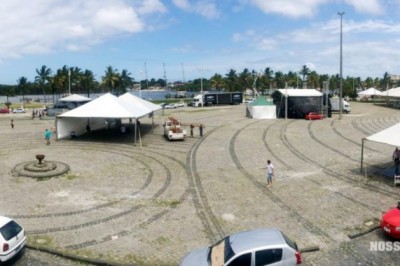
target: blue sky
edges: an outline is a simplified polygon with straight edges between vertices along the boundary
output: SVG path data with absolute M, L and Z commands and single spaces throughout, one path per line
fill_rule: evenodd
M 400 0 L 181 0 L 2 0 L 0 7 L 2 41 L 0 45 L 0 84 L 15 84 L 19 77 L 24 76 L 33 81 L 38 68 L 45 65 L 55 71 L 65 65 L 92 70 L 97 80 L 101 79 L 107 66 L 112 66 L 120 71 L 127 69 L 135 80 L 147 78 L 164 78 L 164 64 L 167 81 L 190 80 L 202 77 L 208 78 L 217 73 L 224 76 L 231 69 L 241 72 L 244 68 L 259 71 L 269 67 L 276 71 L 299 71 L 304 64 L 321 74 L 339 74 L 340 47 L 340 17 L 337 12 L 345 12 L 343 19 L 343 76 L 383 77 L 384 72 L 400 75 Z

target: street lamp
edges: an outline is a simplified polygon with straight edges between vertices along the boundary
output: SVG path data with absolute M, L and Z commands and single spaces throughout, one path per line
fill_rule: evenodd
M 340 12 L 336 13 L 340 16 L 340 80 L 339 105 L 339 120 L 343 119 L 342 118 L 343 100 L 343 79 L 342 75 L 343 69 L 343 64 L 342 45 L 342 38 L 343 40 L 342 33 L 342 19 L 345 12 Z
M 69 95 L 71 95 L 71 70 L 69 68 L 68 72 L 68 76 L 69 88 Z

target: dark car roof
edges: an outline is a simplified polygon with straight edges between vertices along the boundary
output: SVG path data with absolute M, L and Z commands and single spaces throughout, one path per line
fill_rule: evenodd
M 232 247 L 235 253 L 240 253 L 244 251 L 269 246 L 278 246 L 287 245 L 287 244 L 282 234 L 278 229 L 274 228 L 268 228 L 266 229 L 259 229 L 248 231 L 236 233 L 231 235 L 229 240 Z

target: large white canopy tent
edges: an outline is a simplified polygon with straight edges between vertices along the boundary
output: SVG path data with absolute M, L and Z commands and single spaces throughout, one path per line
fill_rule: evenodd
M 161 106 L 153 103 L 149 101 L 143 99 L 132 94 L 128 92 L 118 97 L 121 99 L 125 101 L 129 104 L 136 106 L 142 106 L 152 110 L 152 112 L 159 110 L 162 108 Z
M 371 141 L 380 143 L 393 146 L 400 147 L 400 137 L 399 139 L 400 131 L 400 123 L 397 124 L 392 126 L 386 129 L 374 134 L 362 139 L 361 163 L 361 165 L 360 172 L 363 168 L 364 146 L 365 141 Z
M 143 106 L 133 105 L 126 102 L 109 93 L 107 93 L 77 108 L 57 116 L 56 121 L 57 139 L 65 138 L 70 136 L 72 131 L 77 136 L 81 135 L 86 133 L 88 127 L 92 130 L 102 129 L 107 127 L 106 119 L 125 119 L 123 118 L 137 119 L 146 115 L 152 112 L 152 110 Z
M 152 126 L 153 128 L 154 126 L 154 118 L 153 113 L 156 111 L 161 109 L 162 107 L 151 102 L 143 99 L 132 94 L 128 92 L 118 97 L 120 99 L 124 101 L 130 105 L 134 106 L 138 106 L 150 109 L 151 110 Z
M 379 96 L 382 95 L 382 92 L 372 87 L 358 93 L 357 94 L 358 96 L 363 97 Z
M 88 102 L 92 100 L 92 99 L 87 97 L 76 94 L 73 94 L 66 97 L 62 98 L 60 98 L 59 101 L 64 102 Z

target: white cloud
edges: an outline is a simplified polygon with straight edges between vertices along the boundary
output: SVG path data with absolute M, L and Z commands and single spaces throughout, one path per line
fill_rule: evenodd
M 217 7 L 215 2 L 212 0 L 200 0 L 196 1 L 184 0 L 173 0 L 174 5 L 179 8 L 187 12 L 197 13 L 198 14 L 204 17 L 209 19 L 213 19 L 217 18 L 221 15 Z
M 297 1 L 289 0 L 267 0 L 269 1 L 261 0 L 251 0 L 251 3 L 262 10 L 263 12 L 268 13 L 276 13 L 286 15 L 292 17 L 296 17 L 311 16 L 315 14 L 319 5 L 326 3 L 329 0 L 295 0 Z
M 383 7 L 379 0 L 345 0 L 346 3 L 353 6 L 356 10 L 363 13 L 376 14 L 381 14 L 383 11 Z
M 150 0 L 140 1 L 139 5 L 128 4 L 125 0 L 79 0 L 73 1 L 51 0 L 15 0 L 1 2 L 0 11 L 2 15 L 2 23 L 0 23 L 0 30 L 3 40 L 8 40 L 0 43 L 0 58 L 18 57 L 24 54 L 49 53 L 59 50 L 70 50 L 74 51 L 81 50 L 123 34 L 133 34 L 143 31 L 146 26 L 146 15 L 153 13 L 162 13 L 167 10 L 159 0 Z

